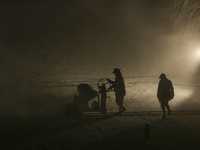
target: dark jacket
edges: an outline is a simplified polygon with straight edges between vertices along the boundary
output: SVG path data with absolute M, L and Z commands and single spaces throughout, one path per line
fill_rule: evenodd
M 109 88 L 114 88 L 115 94 L 118 95 L 126 95 L 125 85 L 124 80 L 122 76 L 116 76 L 115 81 L 107 80 L 113 85 Z
M 159 100 L 160 101 L 168 101 L 172 99 L 173 99 L 174 95 L 174 89 L 172 83 L 169 79 L 165 78 L 163 80 L 162 78 L 159 82 L 157 93 L 157 97 Z
M 116 77 L 114 84 L 114 89 L 117 95 L 118 94 L 124 94 L 125 95 L 126 94 L 125 87 L 124 79 L 123 78 L 119 76 L 120 77 Z

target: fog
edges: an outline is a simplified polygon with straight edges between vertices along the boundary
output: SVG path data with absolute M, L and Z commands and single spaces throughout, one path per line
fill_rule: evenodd
M 141 99 L 145 97 L 141 91 L 134 92 L 132 88 L 136 88 L 128 83 L 135 82 L 153 82 L 149 87 L 145 85 L 137 87 L 138 88 L 146 89 L 150 87 L 149 92 L 151 96 L 155 95 L 157 89 L 158 78 L 161 73 L 166 73 L 167 77 L 172 80 L 175 85 L 183 85 L 192 90 L 189 95 L 183 95 L 184 90 L 177 89 L 177 99 L 193 99 L 194 96 L 198 96 L 199 76 L 199 60 L 200 56 L 199 29 L 199 2 L 196 0 L 172 0 L 168 1 L 164 0 L 128 0 L 124 1 L 118 0 L 83 0 L 69 0 L 65 1 L 47 0 L 37 0 L 5 1 L 1 0 L 0 5 L 0 64 L 1 68 L 0 89 L 0 116 L 5 117 L 24 117 L 57 115 L 61 115 L 65 104 L 71 102 L 73 95 L 77 93 L 76 89 L 78 84 L 83 83 L 91 84 L 94 89 L 97 90 L 96 83 L 101 78 L 114 78 L 112 71 L 116 67 L 121 69 L 127 85 L 128 94 L 127 99 L 134 99 L 134 94 L 142 95 Z M 131 111 L 137 110 L 132 106 L 128 109 Z M 192 110 L 193 106 L 186 108 Z M 156 99 L 156 96 L 151 98 Z

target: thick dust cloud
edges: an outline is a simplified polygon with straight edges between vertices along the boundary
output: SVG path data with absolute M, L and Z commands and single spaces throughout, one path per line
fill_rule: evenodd
M 61 114 L 64 105 L 72 100 L 71 96 L 77 93 L 76 86 L 81 83 L 91 83 L 94 89 L 97 89 L 96 83 L 99 79 L 104 77 L 113 78 L 112 70 L 116 67 L 121 68 L 125 78 L 140 77 L 142 76 L 158 78 L 159 74 L 163 72 L 177 84 L 193 85 L 199 74 L 199 64 L 197 59 L 194 55 L 198 48 L 199 26 L 199 2 L 194 0 L 169 1 L 163 0 L 128 0 L 124 1 L 118 0 L 100 0 L 96 1 L 90 0 L 83 1 L 77 0 L 60 1 L 52 0 L 30 0 L 17 3 L 7 3 L 1 6 L 0 14 L 1 16 L 0 31 L 1 73 L 1 83 L 0 116 L 45 116 L 49 115 L 53 116 Z

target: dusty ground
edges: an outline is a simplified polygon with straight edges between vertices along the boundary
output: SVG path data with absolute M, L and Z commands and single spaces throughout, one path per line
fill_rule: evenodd
M 200 114 L 175 114 L 163 120 L 159 118 L 163 115 L 158 113 L 154 115 L 142 114 L 144 115 L 126 115 L 118 116 L 110 115 L 105 117 L 103 116 L 86 116 L 75 118 L 56 118 L 10 119 L 2 119 L 1 122 L 0 134 L 1 144 L 1 149 L 5 150 L 9 149 L 14 150 L 55 150 L 59 149 L 63 150 L 70 149 L 77 149 L 75 150 L 84 149 L 135 149 L 139 150 L 148 149 L 175 149 L 173 150 L 191 149 L 195 150 L 200 148 Z M 147 122 L 150 126 L 150 137 L 148 140 L 144 138 L 144 127 Z

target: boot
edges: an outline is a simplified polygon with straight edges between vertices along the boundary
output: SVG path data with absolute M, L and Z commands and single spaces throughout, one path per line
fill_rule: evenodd
M 161 119 L 165 119 L 166 117 L 166 115 L 163 115 Z
M 123 105 L 123 111 L 126 111 L 126 109 Z
M 122 115 L 122 111 L 118 111 L 120 112 L 116 113 L 116 115 Z

